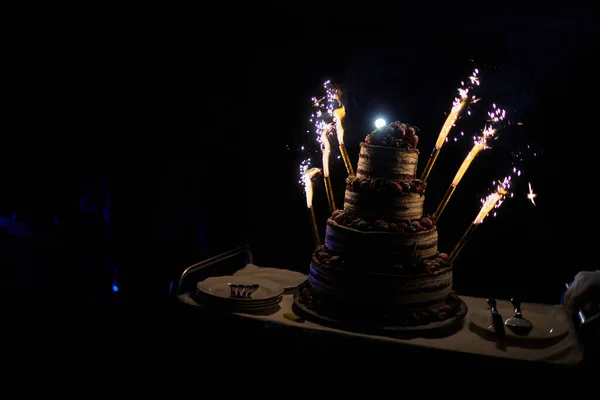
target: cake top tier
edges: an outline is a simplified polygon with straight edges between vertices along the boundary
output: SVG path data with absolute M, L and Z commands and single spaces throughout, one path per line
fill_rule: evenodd
M 418 140 L 419 139 L 417 135 L 418 129 L 417 127 L 406 124 L 399 121 L 395 121 L 386 126 L 381 127 L 368 134 L 365 139 L 365 143 L 370 145 L 390 147 L 394 148 L 415 149 L 417 148 Z
M 399 181 L 410 181 L 416 178 L 416 173 L 419 155 L 419 150 L 412 148 L 399 148 L 387 146 L 370 145 L 364 142 L 360 144 L 360 149 L 356 177 L 360 179 L 374 179 L 378 178 Z

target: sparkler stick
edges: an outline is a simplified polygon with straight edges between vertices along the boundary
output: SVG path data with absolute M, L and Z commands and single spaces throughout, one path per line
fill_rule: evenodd
M 455 259 L 463 248 L 468 239 L 470 238 L 473 232 L 478 225 L 472 222 L 467 230 L 463 235 L 451 253 L 448 259 L 449 264 L 453 264 Z
M 313 195 L 312 177 L 321 172 L 320 168 L 311 168 L 306 170 L 303 174 L 303 180 L 305 189 L 306 197 L 307 208 L 308 208 L 311 225 L 315 246 L 320 246 L 320 238 L 317 225 L 313 207 L 312 203 Z
M 329 141 L 327 137 L 328 129 L 323 129 L 321 132 L 321 148 L 322 152 L 323 174 L 325 183 L 326 193 L 328 201 L 329 209 L 332 214 L 336 209 L 329 171 L 329 167 L 330 145 Z
M 436 224 L 450 199 L 456 187 L 459 183 L 474 159 L 480 151 L 491 148 L 487 146 L 487 140 L 495 134 L 496 130 L 490 126 L 486 126 L 481 136 L 475 138 L 475 142 L 472 148 L 467 155 L 457 172 L 452 182 L 448 188 L 443 198 L 431 219 Z M 495 103 L 493 106 L 494 110 L 488 113 L 492 120 L 492 122 L 497 122 L 504 119 L 505 111 L 500 109 L 497 109 Z
M 472 234 L 476 227 L 480 225 L 491 210 L 499 206 L 500 206 L 502 200 L 507 193 L 507 189 L 510 185 L 510 179 L 506 178 L 502 184 L 500 184 L 496 191 L 488 196 L 485 200 L 478 214 L 461 238 L 451 253 L 448 259 L 449 264 L 452 264 Z
M 462 87 L 458 89 L 459 95 L 454 101 L 451 110 L 442 127 L 434 148 L 426 165 L 421 177 L 421 181 L 426 181 L 445 141 L 451 129 L 465 107 L 468 103 L 476 101 L 474 97 L 469 94 L 469 87 L 464 88 Z M 476 68 L 473 75 L 469 77 L 470 83 L 479 85 L 478 71 Z
M 314 241 L 315 247 L 319 246 L 320 244 L 320 237 L 317 226 L 316 222 L 316 218 L 314 213 L 314 209 L 311 207 L 308 208 L 309 211 L 309 215 L 311 223 Z

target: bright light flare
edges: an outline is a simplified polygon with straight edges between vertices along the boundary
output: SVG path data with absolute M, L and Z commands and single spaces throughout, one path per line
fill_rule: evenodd
M 378 129 L 386 125 L 386 121 L 384 119 L 380 118 L 376 120 L 375 123 L 376 128 Z
M 534 199 L 534 198 L 538 195 L 534 193 L 532 189 L 531 183 L 530 182 L 528 183 L 529 187 L 529 193 L 527 194 L 527 198 L 531 201 L 534 206 L 536 206 Z

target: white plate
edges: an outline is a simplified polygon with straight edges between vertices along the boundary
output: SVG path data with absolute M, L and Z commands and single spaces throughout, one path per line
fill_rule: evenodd
M 257 266 L 253 264 L 249 264 L 244 268 L 234 273 L 234 276 L 251 276 L 253 277 L 267 279 L 280 284 L 286 292 L 294 289 L 307 280 L 307 276 L 299 272 L 285 269 L 262 267 Z
M 208 306 L 212 305 L 229 307 L 230 308 L 235 308 L 262 307 L 271 305 L 279 303 L 282 299 L 283 295 L 272 298 L 265 300 L 256 300 L 248 302 L 246 299 L 227 299 L 227 300 L 211 295 L 206 294 L 198 290 L 193 297 L 199 302 Z
M 267 279 L 245 276 L 223 276 L 219 277 L 212 277 L 197 283 L 197 289 L 203 293 L 226 301 L 232 303 L 251 303 L 262 300 L 271 300 L 276 298 L 283 294 L 284 288 L 279 284 Z M 230 284 L 245 285 L 259 284 L 259 288 L 252 294 L 252 298 L 230 298 Z
M 244 306 L 265 304 L 280 300 L 283 295 L 278 296 L 273 298 L 263 299 L 256 299 L 234 298 L 225 298 L 216 296 L 200 291 L 196 291 L 195 296 L 201 299 L 206 302 L 211 302 L 226 303 L 230 305 L 237 305 Z
M 277 297 L 271 300 L 266 301 L 262 301 L 258 303 L 253 302 L 244 304 L 234 303 L 217 298 L 218 300 L 214 300 L 215 297 L 203 294 L 194 296 L 190 299 L 196 304 L 208 308 L 217 309 L 230 312 L 249 313 L 256 313 L 271 309 L 278 306 L 282 299 L 283 295 Z
M 548 339 L 557 338 L 567 333 L 569 328 L 568 319 L 565 315 L 560 306 L 550 307 L 547 306 L 541 307 L 535 304 L 523 304 L 521 310 L 524 317 L 532 323 L 532 330 L 526 335 L 518 335 L 512 332 L 509 328 L 505 327 L 504 331 L 507 336 L 529 339 Z M 470 321 L 480 328 L 490 332 L 495 333 L 494 327 L 490 310 L 486 308 L 470 313 Z M 510 302 L 498 301 L 498 310 L 502 317 L 503 321 L 514 316 L 514 310 Z

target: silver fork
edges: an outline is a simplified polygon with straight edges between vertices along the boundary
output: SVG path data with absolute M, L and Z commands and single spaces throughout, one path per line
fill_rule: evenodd
M 234 298 L 239 296 L 239 285 L 229 283 L 230 293 L 230 297 L 234 297 Z
M 255 284 L 251 285 L 249 290 L 247 294 L 247 297 L 251 297 L 252 294 L 258 290 L 259 286 L 258 284 Z
M 251 298 L 251 295 L 259 288 L 259 284 L 247 285 L 229 284 L 230 290 L 230 297 L 237 298 Z

